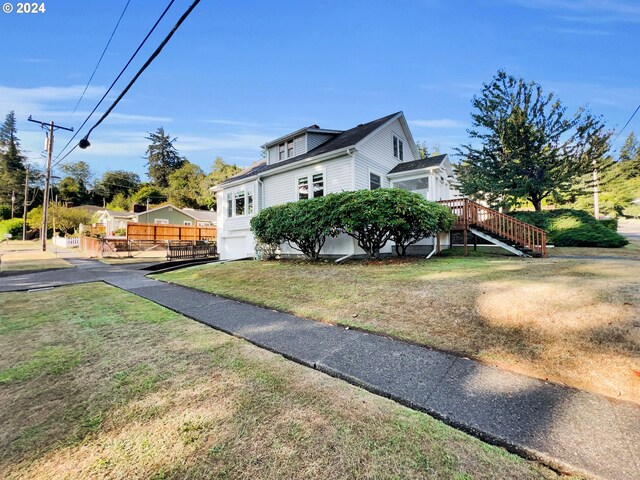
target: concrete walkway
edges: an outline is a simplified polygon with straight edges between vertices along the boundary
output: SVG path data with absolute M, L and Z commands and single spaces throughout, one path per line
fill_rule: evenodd
M 103 281 L 157 303 L 219 330 L 245 339 L 261 347 L 429 414 L 491 443 L 497 444 L 561 470 L 586 476 L 625 480 L 640 478 L 640 406 L 616 401 L 609 398 L 503 371 L 471 360 L 358 331 L 347 330 L 146 278 L 137 265 L 109 266 L 91 260 L 69 259 L 77 268 L 0 278 L 0 291 L 19 290 L 93 281 Z

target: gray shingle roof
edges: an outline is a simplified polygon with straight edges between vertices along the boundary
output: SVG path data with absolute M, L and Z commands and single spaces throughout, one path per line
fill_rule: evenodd
M 256 165 L 256 167 L 228 179 L 219 185 L 222 185 L 269 171 L 270 170 L 297 162 L 320 155 L 345 148 L 355 144 L 370 134 L 383 125 L 392 118 L 402 112 L 397 112 L 392 114 L 355 127 L 338 134 L 330 140 L 303 154 L 269 165 L 265 163 Z
M 387 172 L 390 174 L 403 172 L 427 168 L 437 166 L 443 161 L 446 156 L 446 154 L 439 155 L 413 161 L 400 163 L 394 167 L 391 171 Z

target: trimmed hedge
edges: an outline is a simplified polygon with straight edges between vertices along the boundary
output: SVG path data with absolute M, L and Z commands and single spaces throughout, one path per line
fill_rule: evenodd
M 629 244 L 628 240 L 606 226 L 586 212 L 578 210 L 566 209 L 537 212 L 514 212 L 510 214 L 514 217 L 543 229 L 547 231 L 547 242 L 556 246 L 601 247 L 608 248 L 617 248 Z
M 250 221 L 261 251 L 271 251 L 275 245 L 285 243 L 304 254 L 309 260 L 317 260 L 327 237 L 344 233 L 354 238 L 369 258 L 377 258 L 381 248 L 390 240 L 395 242 L 397 255 L 405 255 L 406 247 L 438 232 L 449 230 L 456 219 L 448 208 L 433 202 L 426 201 L 421 195 L 398 189 L 375 189 L 336 193 L 322 197 L 284 204 L 264 209 Z

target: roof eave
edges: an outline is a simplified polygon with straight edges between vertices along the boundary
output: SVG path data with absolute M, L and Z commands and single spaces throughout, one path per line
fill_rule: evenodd
M 435 166 L 423 167 L 421 168 L 402 171 L 401 172 L 389 173 L 387 175 L 388 178 L 397 178 L 403 176 L 410 175 L 423 172 L 426 173 L 430 173 L 429 171 L 431 170 L 438 169 L 440 165 L 433 165 Z
M 351 149 L 355 149 L 356 145 L 351 145 L 306 159 L 288 164 L 278 168 L 271 169 L 263 173 L 258 173 L 233 182 L 225 183 L 210 187 L 210 191 L 217 192 L 227 188 L 229 188 L 253 181 L 258 178 L 265 177 L 295 169 L 304 166 L 320 161 L 327 160 L 340 155 L 346 153 Z

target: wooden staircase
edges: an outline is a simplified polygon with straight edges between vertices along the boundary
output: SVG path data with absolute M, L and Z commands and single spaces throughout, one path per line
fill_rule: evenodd
M 450 207 L 457 220 L 452 230 L 463 231 L 464 235 L 465 253 L 467 253 L 467 233 L 471 232 L 520 256 L 535 257 L 542 257 L 546 255 L 546 234 L 544 230 L 472 201 L 466 198 L 445 200 L 437 202 Z

